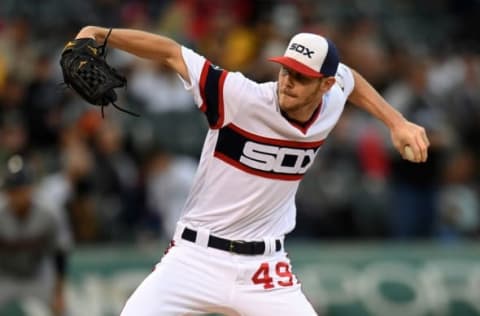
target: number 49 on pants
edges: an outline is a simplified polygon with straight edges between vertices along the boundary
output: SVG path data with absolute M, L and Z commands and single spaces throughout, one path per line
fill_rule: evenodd
M 277 262 L 275 265 L 275 269 L 274 273 L 278 276 L 278 279 L 275 283 L 273 278 L 270 274 L 270 266 L 268 262 L 263 262 L 253 275 L 251 279 L 254 284 L 263 284 L 264 289 L 271 289 L 277 286 L 284 287 L 293 286 L 293 275 L 290 270 L 290 265 L 286 262 Z

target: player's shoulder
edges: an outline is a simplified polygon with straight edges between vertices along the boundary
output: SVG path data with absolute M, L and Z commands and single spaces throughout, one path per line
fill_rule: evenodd
M 259 83 L 249 78 L 240 72 L 228 72 L 228 74 L 225 83 L 225 88 L 224 93 L 226 97 L 235 100 L 239 100 L 243 103 L 253 104 L 271 104 L 275 100 L 276 90 L 276 82 L 271 82 Z
M 340 63 L 337 70 L 335 77 L 336 81 L 336 85 L 340 88 L 343 93 L 348 94 L 352 91 L 354 83 L 353 76 L 351 69 L 346 65 L 342 63 Z
M 248 103 L 255 101 L 255 103 L 271 103 L 275 96 L 275 90 L 276 84 L 272 82 L 260 83 L 250 78 L 242 72 L 229 69 L 224 69 L 220 66 L 216 65 L 212 62 L 194 50 L 188 47 L 182 46 L 182 54 L 185 61 L 190 70 L 197 70 L 198 79 L 200 85 L 204 84 L 206 88 L 211 87 L 213 82 L 224 82 L 223 87 L 224 101 Z
M 347 80 L 352 76 L 350 68 L 346 65 L 341 63 L 338 66 L 338 68 L 335 76 L 336 80 L 336 81 L 340 86 L 344 86 L 345 85 L 345 81 Z
M 259 83 L 252 79 L 247 76 L 241 72 L 237 71 L 228 71 L 228 81 L 229 79 L 231 85 L 233 86 L 238 85 L 246 86 L 252 89 L 261 89 L 262 83 Z

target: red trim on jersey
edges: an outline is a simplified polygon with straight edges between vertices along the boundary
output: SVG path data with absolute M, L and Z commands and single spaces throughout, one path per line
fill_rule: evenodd
M 221 127 L 222 127 L 224 120 L 224 103 L 223 90 L 226 77 L 228 73 L 227 71 L 223 71 L 220 77 L 218 91 L 218 119 L 215 125 L 214 125 L 210 128 L 217 129 Z
M 223 91 L 224 85 L 228 72 L 224 70 L 214 67 L 213 66 L 210 61 L 206 60 L 202 68 L 199 85 L 200 95 L 202 99 L 202 103 L 200 107 L 201 111 L 206 114 L 210 128 L 217 129 L 223 126 L 224 120 L 224 100 Z
M 215 157 L 236 168 L 248 173 L 266 178 L 283 180 L 292 181 L 297 181 L 303 179 L 303 174 L 290 175 L 284 174 L 279 174 L 261 171 L 248 167 L 233 159 L 219 152 L 214 152 L 214 157 Z
M 206 80 L 209 68 L 210 68 L 211 63 L 207 60 L 204 64 L 201 73 L 199 86 L 200 88 L 200 93 L 202 100 L 202 104 L 200 108 L 200 109 L 202 112 L 206 112 L 207 108 L 206 98 L 205 95 L 205 88 Z
M 229 124 L 228 127 L 249 139 L 262 143 L 280 146 L 298 148 L 313 148 L 315 149 L 323 144 L 325 140 L 318 141 L 314 142 L 308 142 L 290 141 L 271 138 L 261 136 L 254 134 L 242 129 L 234 124 Z
M 322 104 L 320 104 L 316 109 L 312 115 L 307 122 L 303 123 L 301 123 L 288 117 L 283 111 L 281 113 L 284 118 L 294 127 L 301 131 L 303 134 L 307 134 L 306 133 L 311 126 L 317 119 L 320 113 L 320 110 L 322 106 Z

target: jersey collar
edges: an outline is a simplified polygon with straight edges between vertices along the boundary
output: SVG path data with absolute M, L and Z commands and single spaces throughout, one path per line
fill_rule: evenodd
M 288 117 L 288 116 L 284 111 L 280 109 L 281 114 L 291 125 L 299 130 L 304 134 L 306 134 L 308 130 L 311 126 L 317 119 L 319 115 L 322 105 L 322 103 L 320 103 L 312 114 L 310 118 L 305 122 L 300 122 L 294 119 Z

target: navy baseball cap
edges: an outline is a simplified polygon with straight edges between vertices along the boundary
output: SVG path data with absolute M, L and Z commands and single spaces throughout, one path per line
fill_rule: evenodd
M 1 186 L 3 189 L 8 190 L 14 189 L 20 187 L 27 186 L 33 183 L 33 177 L 31 171 L 24 163 L 23 158 L 17 155 L 15 155 L 8 160 L 6 173 L 5 173 L 3 178 L 3 182 Z
M 320 35 L 309 33 L 299 33 L 292 37 L 283 56 L 269 58 L 269 60 L 280 64 L 286 67 L 294 70 L 308 77 L 322 77 L 335 76 L 339 62 L 339 54 L 334 44 L 328 39 Z

